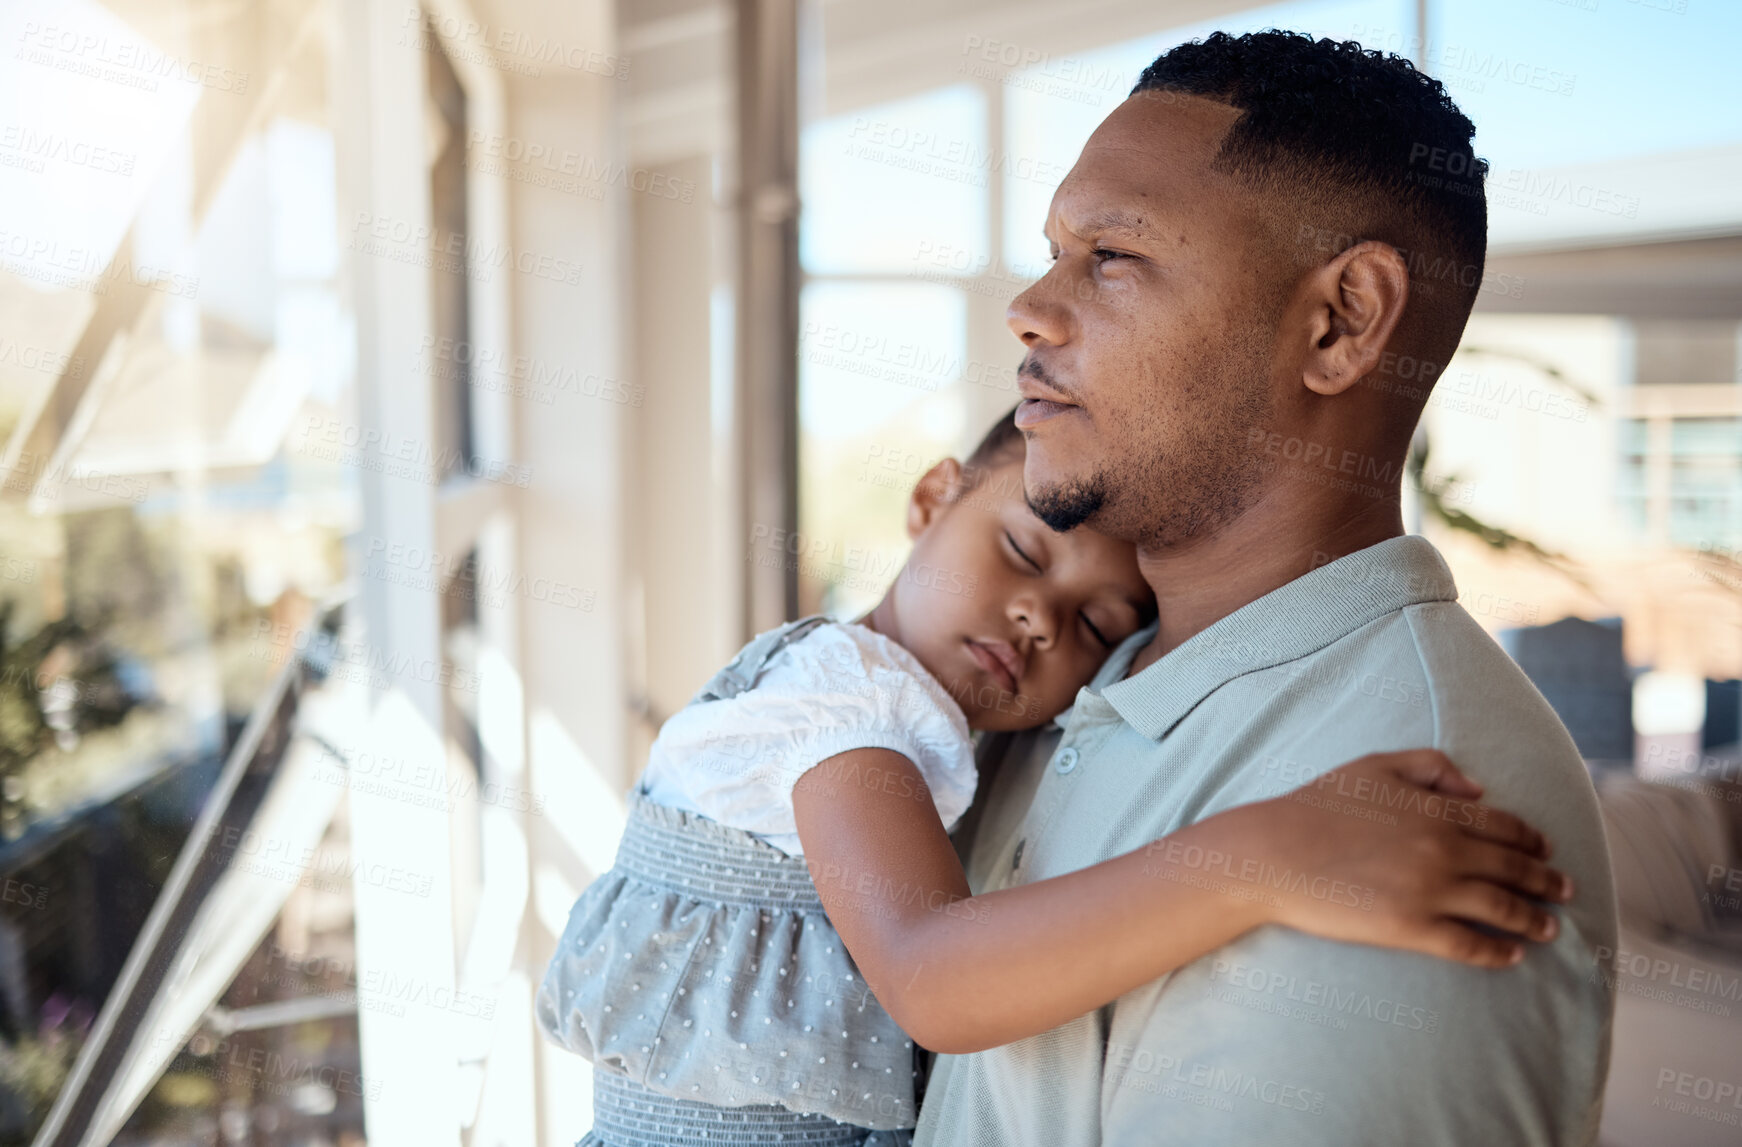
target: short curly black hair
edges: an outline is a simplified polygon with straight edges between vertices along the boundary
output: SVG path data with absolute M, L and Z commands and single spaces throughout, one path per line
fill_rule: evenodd
M 1132 92 L 1180 93 L 1213 99 L 1244 112 L 1222 141 L 1215 166 L 1263 192 L 1281 195 L 1306 210 L 1296 242 L 1312 241 L 1322 250 L 1377 238 L 1399 247 L 1418 287 L 1449 283 L 1467 311 L 1481 285 L 1488 219 L 1483 181 L 1489 166 L 1471 149 L 1475 128 L 1437 81 L 1403 58 L 1346 42 L 1272 29 L 1238 36 L 1218 32 L 1167 51 L 1145 69 Z

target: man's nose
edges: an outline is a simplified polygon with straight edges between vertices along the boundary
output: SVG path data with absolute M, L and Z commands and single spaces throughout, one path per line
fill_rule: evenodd
M 1007 326 L 1026 347 L 1032 348 L 1038 344 L 1063 345 L 1068 339 L 1069 315 L 1052 296 L 1049 280 L 1053 279 L 1057 270 L 1056 265 L 1040 280 L 1018 295 L 1007 308 Z

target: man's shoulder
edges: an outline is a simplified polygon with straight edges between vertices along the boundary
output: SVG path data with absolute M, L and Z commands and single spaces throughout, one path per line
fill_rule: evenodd
M 1413 647 L 1427 678 L 1442 721 L 1460 724 L 1478 718 L 1488 723 L 1498 720 L 1552 728 L 1565 736 L 1565 750 L 1577 754 L 1553 710 L 1520 667 L 1462 606 L 1454 602 L 1427 602 L 1401 610 L 1400 619 L 1407 627 Z
M 1269 682 L 1283 681 L 1326 710 L 1351 715 L 1366 709 L 1370 725 L 1406 729 L 1415 736 L 1428 735 L 1436 748 L 1474 733 L 1529 736 L 1538 750 L 1551 750 L 1564 760 L 1578 761 L 1577 751 L 1556 714 L 1518 665 L 1463 607 L 1449 600 L 1414 604 L 1375 620 L 1324 648 L 1270 670 Z

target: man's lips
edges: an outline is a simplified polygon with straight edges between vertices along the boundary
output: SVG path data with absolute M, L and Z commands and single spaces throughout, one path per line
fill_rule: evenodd
M 984 670 L 995 678 L 1006 691 L 1014 695 L 1017 691 L 1018 683 L 1023 667 L 1023 660 L 1013 647 L 1002 641 L 979 642 L 973 639 L 965 639 L 969 653 Z
M 1039 424 L 1060 415 L 1080 410 L 1076 405 L 1046 399 L 1032 398 L 1025 398 L 1019 403 L 1014 416 L 1014 423 L 1018 428 L 1025 429 Z

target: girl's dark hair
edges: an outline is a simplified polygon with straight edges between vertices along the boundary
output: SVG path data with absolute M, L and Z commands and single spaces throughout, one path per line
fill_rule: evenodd
M 987 432 L 964 463 L 964 470 L 971 472 L 983 471 L 997 466 L 1012 458 L 1019 457 L 1025 452 L 1026 439 L 1021 430 L 1016 427 L 1014 420 L 1016 407 L 1012 406 Z

